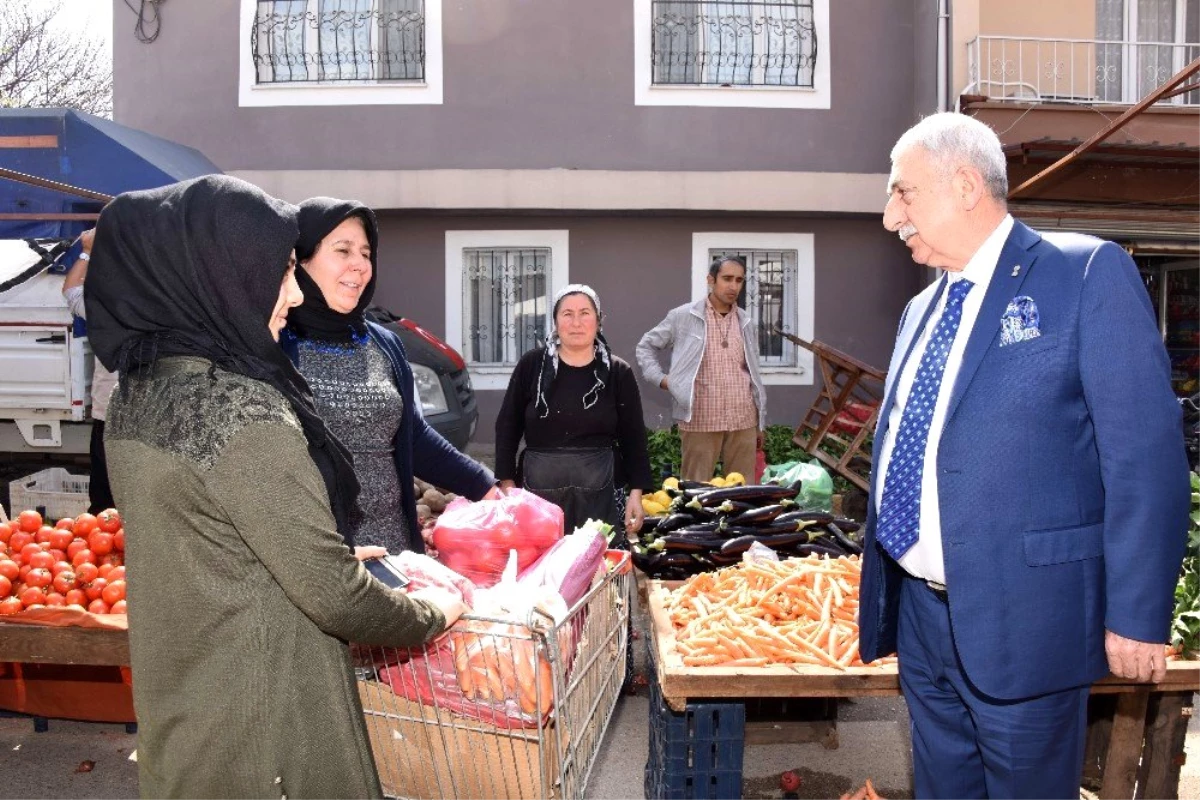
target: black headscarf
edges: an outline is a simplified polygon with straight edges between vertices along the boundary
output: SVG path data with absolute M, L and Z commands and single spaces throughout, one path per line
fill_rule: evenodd
M 315 409 L 309 387 L 271 335 L 267 324 L 276 303 L 298 233 L 295 207 L 271 197 L 249 183 L 228 176 L 212 175 L 151 190 L 121 194 L 104 209 L 98 222 L 85 301 L 92 347 L 103 366 L 124 376 L 165 356 L 188 355 L 210 359 L 219 368 L 270 384 L 284 395 L 302 424 L 309 452 L 324 479 L 339 532 L 352 534 L 359 488 L 349 452 L 327 429 Z
M 315 197 L 304 201 L 299 207 L 298 221 L 300 233 L 296 245 L 297 260 L 302 263 L 311 259 L 323 239 L 348 218 L 356 216 L 363 221 L 371 251 L 372 272 L 357 305 L 350 313 L 337 312 L 329 306 L 321 290 L 303 268 L 297 270 L 297 279 L 305 298 L 303 304 L 290 312 L 287 325 L 298 337 L 329 342 L 347 342 L 365 337 L 367 333 L 365 311 L 372 299 L 376 282 L 378 233 L 376 216 L 370 208 L 358 202 L 325 197 Z

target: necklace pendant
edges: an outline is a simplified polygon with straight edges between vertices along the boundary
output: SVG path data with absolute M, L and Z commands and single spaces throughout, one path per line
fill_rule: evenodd
M 722 349 L 723 348 L 728 348 L 728 342 L 729 341 L 725 340 L 721 342 Z

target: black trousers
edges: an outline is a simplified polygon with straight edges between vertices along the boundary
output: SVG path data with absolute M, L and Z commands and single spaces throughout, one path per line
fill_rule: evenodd
M 93 420 L 90 442 L 90 452 L 89 513 L 96 514 L 106 509 L 115 507 L 108 476 L 104 442 L 104 422 L 100 420 Z

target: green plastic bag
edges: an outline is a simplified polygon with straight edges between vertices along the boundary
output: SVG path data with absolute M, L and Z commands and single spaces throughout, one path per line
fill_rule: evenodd
M 828 472 L 815 459 L 808 463 L 797 461 L 776 465 L 769 465 L 764 472 L 762 479 L 764 483 L 775 483 L 781 485 L 789 485 L 801 481 L 801 490 L 795 499 L 802 510 L 831 512 L 832 506 L 833 482 Z

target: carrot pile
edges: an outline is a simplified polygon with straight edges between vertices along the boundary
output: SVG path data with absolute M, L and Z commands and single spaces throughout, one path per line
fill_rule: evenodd
M 864 665 L 859 656 L 857 614 L 861 564 L 857 555 L 832 558 L 815 555 L 778 561 L 756 561 L 694 576 L 667 596 L 666 609 L 675 628 L 677 646 L 685 666 L 715 666 L 816 665 L 840 670 Z M 895 660 L 883 658 L 872 667 Z

